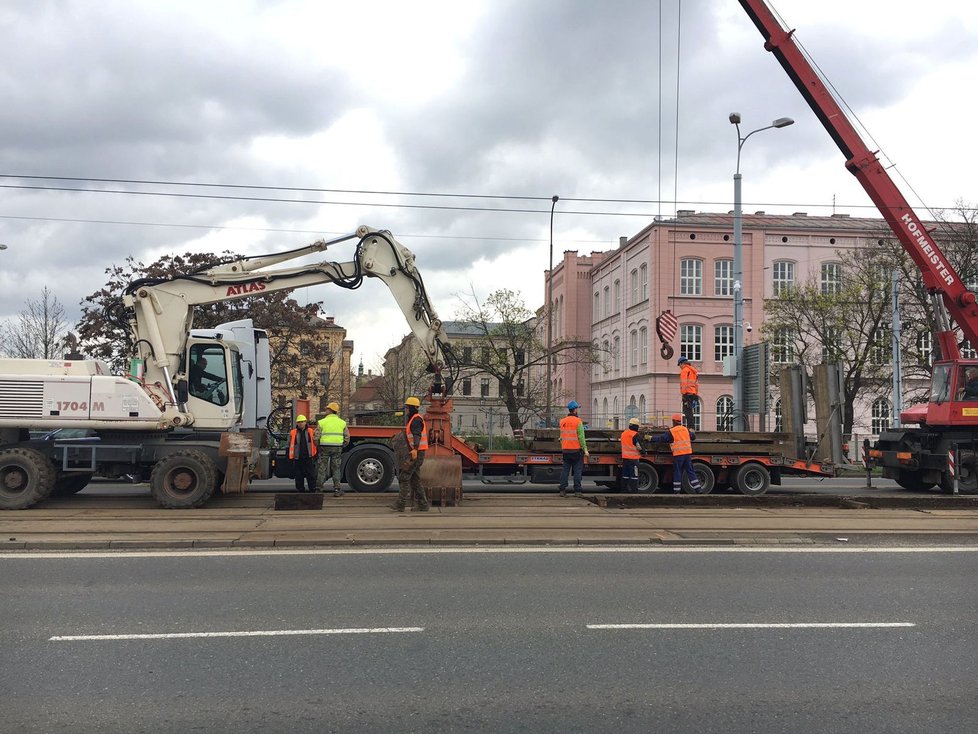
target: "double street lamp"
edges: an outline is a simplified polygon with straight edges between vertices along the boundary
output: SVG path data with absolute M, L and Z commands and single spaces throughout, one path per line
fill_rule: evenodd
M 734 400 L 732 430 L 737 431 L 747 430 L 744 408 L 744 385 L 742 372 L 743 350 L 743 324 L 742 219 L 741 176 L 740 169 L 741 151 L 747 139 L 756 133 L 773 128 L 782 128 L 793 124 L 795 120 L 785 117 L 776 119 L 771 124 L 754 130 L 742 136 L 740 130 L 741 114 L 734 112 L 729 115 L 729 122 L 736 126 L 738 140 L 736 166 L 734 177 L 734 248 L 733 279 L 734 312 L 733 317 L 735 371 L 733 384 Z

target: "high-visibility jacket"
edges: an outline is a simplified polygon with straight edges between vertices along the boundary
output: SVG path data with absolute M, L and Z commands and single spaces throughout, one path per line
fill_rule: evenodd
M 673 456 L 689 455 L 692 454 L 692 443 L 689 431 L 685 426 L 679 425 L 673 427 L 668 431 L 672 434 L 671 449 Z
M 581 450 L 582 446 L 578 432 L 578 427 L 582 424 L 582 420 L 576 415 L 567 415 L 559 422 L 560 432 L 561 447 L 563 451 L 570 451 Z
M 288 449 L 288 459 L 295 459 L 297 454 L 296 445 L 298 434 L 298 429 L 294 428 L 290 432 L 290 437 Z M 314 439 L 314 430 L 307 426 L 305 430 L 308 436 L 309 456 L 311 458 L 316 457 L 318 449 Z
M 694 395 L 698 395 L 698 371 L 689 363 L 687 362 L 682 365 L 680 372 L 680 392 L 684 395 L 689 394 Z
M 416 414 L 408 419 L 405 426 L 405 432 L 409 449 L 415 450 L 414 439 L 415 434 L 411 431 L 413 420 L 420 420 L 422 427 L 419 444 L 416 450 L 425 452 L 428 448 L 428 440 L 426 423 L 420 414 Z
M 320 430 L 320 444 L 326 446 L 342 446 L 344 439 L 344 433 L 347 423 L 336 414 L 331 414 L 318 421 L 318 425 Z
M 623 459 L 637 460 L 640 456 L 640 452 L 639 448 L 635 443 L 635 439 L 639 432 L 632 429 L 627 429 L 622 432 L 620 437 L 621 451 L 621 455 Z

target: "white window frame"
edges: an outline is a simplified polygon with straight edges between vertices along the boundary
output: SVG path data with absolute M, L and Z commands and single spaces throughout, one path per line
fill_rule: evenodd
M 871 411 L 871 433 L 878 436 L 883 430 L 887 430 L 890 427 L 892 415 L 892 409 L 889 401 L 884 398 L 879 398 L 872 404 Z
M 643 326 L 639 330 L 639 349 L 640 353 L 639 356 L 641 365 L 648 365 L 648 328 Z
M 714 332 L 714 361 L 721 363 L 726 356 L 730 356 L 734 354 L 734 327 L 729 324 L 715 325 Z
M 632 330 L 630 333 L 630 367 L 637 367 L 638 351 L 638 334 L 637 330 Z
M 716 402 L 716 431 L 733 431 L 733 410 L 734 406 L 733 397 L 729 395 L 721 395 Z
M 703 267 L 703 260 L 699 258 L 683 258 L 680 262 L 680 295 L 687 296 L 702 296 Z
M 795 281 L 795 262 L 788 260 L 777 260 L 772 263 L 772 294 L 777 297 L 794 287 Z
M 733 297 L 733 260 L 729 259 L 717 259 L 714 263 L 714 295 L 724 297 Z
M 842 267 L 841 263 L 835 262 L 822 262 L 820 268 L 820 282 L 822 295 L 832 295 L 840 293 L 842 289 Z
M 793 337 L 787 329 L 779 329 L 773 336 L 771 342 L 771 359 L 773 364 L 792 364 L 795 360 L 795 351 Z
M 702 361 L 702 325 L 696 324 L 680 324 L 680 355 L 685 356 L 689 361 L 696 362 Z
M 648 299 L 648 265 L 643 263 L 639 268 L 640 296 L 641 301 L 644 301 Z

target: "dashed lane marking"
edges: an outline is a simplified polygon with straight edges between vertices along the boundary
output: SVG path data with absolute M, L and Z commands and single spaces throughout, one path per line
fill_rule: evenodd
M 904 628 L 917 626 L 912 622 L 797 622 L 795 623 L 645 623 L 623 624 L 590 624 L 586 625 L 588 629 L 599 630 L 647 629 L 774 629 L 817 628 Z
M 279 636 L 360 634 L 395 633 L 411 633 L 424 631 L 424 627 L 378 627 L 376 628 L 344 628 L 322 629 L 282 630 L 226 631 L 210 632 L 158 633 L 100 635 L 75 635 L 53 636 L 48 641 L 57 642 L 84 641 L 141 640 L 152 640 L 198 638 L 264 637 Z

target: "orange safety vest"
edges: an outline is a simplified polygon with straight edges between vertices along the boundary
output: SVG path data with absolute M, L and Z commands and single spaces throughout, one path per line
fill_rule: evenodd
M 673 456 L 690 455 L 692 452 L 691 438 L 688 430 L 685 426 L 680 425 L 670 428 L 673 439 L 671 443 L 671 449 Z
M 422 424 L 422 429 L 418 451 L 426 451 L 428 448 L 428 440 L 426 423 L 420 414 L 416 414 L 408 420 L 405 426 L 405 432 L 409 449 L 414 449 L 414 435 L 411 430 L 411 425 L 415 418 L 421 420 Z
M 561 446 L 563 451 L 574 451 L 582 448 L 578 434 L 578 426 L 582 424 L 582 420 L 578 416 L 572 415 L 568 415 L 559 421 Z
M 621 447 L 621 455 L 623 459 L 637 460 L 640 456 L 639 448 L 635 444 L 635 438 L 639 432 L 632 429 L 627 429 L 622 432 L 620 437 Z
M 680 392 L 684 395 L 689 394 L 694 395 L 698 395 L 698 386 L 697 382 L 698 376 L 698 371 L 688 362 L 683 364 L 680 371 Z
M 288 458 L 291 460 L 295 459 L 296 455 L 295 451 L 298 429 L 293 428 L 290 432 L 290 439 L 288 449 Z M 310 459 L 316 456 L 318 451 L 316 443 L 313 438 L 314 434 L 314 430 L 310 427 L 307 426 L 306 430 L 308 434 L 310 449 Z

